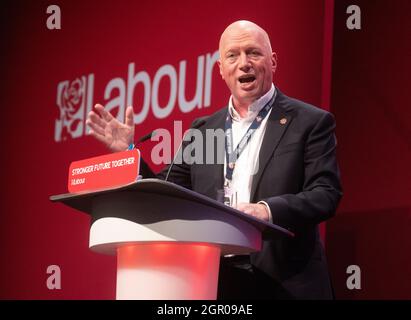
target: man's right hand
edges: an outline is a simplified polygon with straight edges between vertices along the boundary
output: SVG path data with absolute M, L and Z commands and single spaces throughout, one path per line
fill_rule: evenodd
M 132 106 L 127 107 L 126 111 L 125 122 L 121 123 L 107 111 L 106 111 L 102 105 L 96 103 L 95 108 L 96 112 L 90 111 L 87 117 L 86 124 L 91 127 L 90 134 L 98 140 L 105 144 L 113 152 L 125 151 L 134 140 L 134 115 Z

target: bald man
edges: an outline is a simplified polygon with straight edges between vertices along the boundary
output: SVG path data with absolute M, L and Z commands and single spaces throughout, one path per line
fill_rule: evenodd
M 286 96 L 272 83 L 277 64 L 277 58 L 271 47 L 269 36 L 261 27 L 249 21 L 236 21 L 227 27 L 221 35 L 219 46 L 220 58 L 218 62 L 221 76 L 231 92 L 228 106 L 210 116 L 199 129 L 205 137 L 206 129 L 222 129 L 226 131 L 225 163 L 204 164 L 206 162 L 189 164 L 185 162 L 173 166 L 168 180 L 215 199 L 219 190 L 223 189 L 229 193 L 237 195 L 237 208 L 246 213 L 293 231 L 297 236 L 292 239 L 285 238 L 274 241 L 264 241 L 262 250 L 251 255 L 226 257 L 221 258 L 218 299 L 332 299 L 333 295 L 324 250 L 319 236 L 318 225 L 334 215 L 342 194 L 336 157 L 335 120 L 330 113 L 313 106 Z M 133 107 L 127 107 L 125 123 L 121 123 L 100 105 L 95 105 L 96 112 L 90 112 L 87 122 L 92 129 L 91 134 L 113 151 L 123 151 L 134 141 Z M 167 169 L 155 176 L 144 162 L 142 168 L 144 177 L 164 177 Z

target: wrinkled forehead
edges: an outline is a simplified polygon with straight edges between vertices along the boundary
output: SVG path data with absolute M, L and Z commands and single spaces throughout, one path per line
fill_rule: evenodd
M 249 47 L 265 49 L 271 52 L 271 48 L 270 41 L 267 34 L 259 29 L 249 28 L 231 28 L 225 30 L 221 36 L 219 46 L 220 54 L 236 48 L 245 48 Z

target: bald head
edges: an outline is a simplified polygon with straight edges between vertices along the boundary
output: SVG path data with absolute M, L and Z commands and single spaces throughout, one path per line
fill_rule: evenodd
M 221 36 L 219 46 L 220 58 L 218 61 L 222 78 L 226 83 L 232 94 L 234 107 L 238 110 L 244 110 L 246 113 L 249 105 L 264 95 L 271 89 L 273 76 L 276 68 L 276 54 L 272 51 L 270 41 L 267 32 L 253 22 L 242 20 L 231 24 L 226 28 Z
M 232 39 L 240 39 L 244 33 L 249 33 L 254 34 L 254 36 L 260 39 L 262 45 L 267 48 L 267 49 L 271 54 L 272 49 L 269 37 L 266 31 L 262 28 L 256 24 L 250 21 L 244 20 L 239 20 L 234 22 L 227 27 L 222 34 L 220 38 L 219 46 L 220 56 L 222 51 L 222 50 L 226 43 Z

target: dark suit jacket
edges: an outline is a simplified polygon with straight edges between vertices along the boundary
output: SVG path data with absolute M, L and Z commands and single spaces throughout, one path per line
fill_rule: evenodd
M 277 241 L 264 241 L 262 250 L 258 253 L 252 254 L 251 259 L 254 268 L 272 279 L 282 289 L 284 298 L 311 299 L 323 299 L 332 298 L 332 291 L 324 251 L 319 237 L 318 224 L 334 215 L 342 194 L 336 157 L 335 121 L 331 113 L 282 94 L 278 89 L 268 121 L 259 156 L 259 169 L 253 179 L 250 202 L 255 203 L 261 200 L 266 201 L 270 207 L 274 223 L 293 231 L 296 235 L 295 239 L 284 238 Z M 174 164 L 168 180 L 215 199 L 217 190 L 223 188 L 223 164 Z M 227 107 L 210 116 L 200 130 L 204 134 L 206 129 L 224 129 Z M 143 176 L 148 177 L 152 176 L 146 165 L 142 165 Z M 164 177 L 164 172 L 159 175 Z

